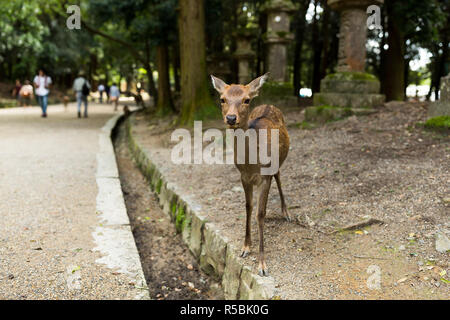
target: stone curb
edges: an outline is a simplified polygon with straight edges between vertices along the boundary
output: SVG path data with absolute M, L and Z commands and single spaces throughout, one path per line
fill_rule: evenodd
M 175 191 L 176 185 L 167 182 L 165 177 L 157 166 L 151 160 L 146 152 L 136 141 L 132 133 L 132 124 L 134 117 L 132 116 L 125 121 L 128 145 L 136 164 L 149 182 L 151 188 L 158 196 L 160 205 L 175 224 L 177 232 L 181 233 L 183 240 L 197 260 L 202 270 L 214 279 L 221 283 L 225 299 L 262 300 L 272 299 L 276 293 L 274 279 L 270 277 L 262 277 L 252 272 L 251 268 L 244 265 L 227 238 L 221 235 L 214 225 L 206 220 L 193 202 L 180 195 Z
M 114 149 L 111 137 L 112 132 L 122 115 L 116 115 L 107 121 L 101 130 L 99 137 L 99 143 L 100 149 L 97 155 L 97 165 L 96 180 L 98 187 L 98 192 L 96 200 L 96 209 L 102 224 L 92 233 L 97 247 L 92 250 L 101 252 L 102 257 L 96 260 L 96 263 L 105 264 L 112 269 L 116 269 L 129 277 L 130 281 L 134 283 L 136 292 L 134 299 L 141 300 L 146 300 L 150 299 L 149 292 L 145 279 L 139 255 L 131 229 L 120 182 Z

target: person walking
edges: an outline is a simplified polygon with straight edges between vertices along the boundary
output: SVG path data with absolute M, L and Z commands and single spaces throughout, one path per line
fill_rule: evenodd
M 50 90 L 49 90 L 52 83 L 51 77 L 47 76 L 44 70 L 45 69 L 40 69 L 38 75 L 35 76 L 34 80 L 33 80 L 36 91 L 36 96 L 39 104 L 42 110 L 42 114 L 41 117 L 47 117 L 48 93 L 49 95 Z
M 110 87 L 106 82 L 105 87 L 105 91 L 107 98 L 106 103 L 109 103 L 110 102 L 110 98 L 109 94 L 110 90 Z
M 21 103 L 20 99 L 21 97 L 19 93 L 22 87 L 22 85 L 19 79 L 16 79 L 15 84 L 15 86 L 12 91 L 12 95 L 16 100 L 16 104 L 18 107 Z
M 112 101 L 114 105 L 114 111 L 117 111 L 118 105 L 118 100 L 120 96 L 120 92 L 118 87 L 116 83 L 115 84 L 114 82 L 110 88 L 109 94 L 110 98 L 110 101 Z
M 99 102 L 102 103 L 103 103 L 103 92 L 105 91 L 105 87 L 104 85 L 100 83 L 98 87 L 99 97 Z
M 83 101 L 85 107 L 84 110 L 84 117 L 87 118 L 88 116 L 88 98 L 91 86 L 88 81 L 84 77 L 84 73 L 80 72 L 78 77 L 74 80 L 73 87 L 73 89 L 76 94 L 77 106 L 78 118 L 81 118 L 81 105 Z
M 26 107 L 28 106 L 31 107 L 31 100 L 33 96 L 33 88 L 29 80 L 26 80 L 24 85 L 21 88 L 19 92 L 19 95 L 23 106 Z

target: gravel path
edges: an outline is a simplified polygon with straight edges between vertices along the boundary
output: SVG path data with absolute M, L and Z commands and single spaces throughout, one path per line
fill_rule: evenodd
M 90 117 L 86 119 L 76 119 L 75 104 L 71 104 L 66 112 L 62 106 L 50 106 L 48 112 L 49 118 L 41 118 L 39 108 L 16 109 L 0 110 L 0 299 L 134 299 L 141 291 L 123 274 L 95 262 L 102 256 L 95 249 L 96 245 L 92 234 L 100 224 L 96 211 L 97 186 L 95 177 L 97 166 L 96 154 L 99 148 L 99 137 L 100 129 L 113 114 L 113 107 L 90 104 Z

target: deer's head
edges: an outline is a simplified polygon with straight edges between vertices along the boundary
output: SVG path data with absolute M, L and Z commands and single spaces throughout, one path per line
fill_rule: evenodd
M 212 82 L 215 89 L 219 92 L 223 118 L 225 124 L 230 128 L 236 129 L 237 128 L 246 128 L 250 111 L 250 103 L 253 98 L 257 96 L 259 90 L 268 77 L 268 73 L 267 73 L 251 81 L 248 85 L 234 84 L 228 85 L 222 80 L 211 75 Z

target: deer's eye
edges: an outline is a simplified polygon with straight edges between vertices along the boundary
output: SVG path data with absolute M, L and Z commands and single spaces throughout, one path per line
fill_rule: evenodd
M 245 99 L 244 102 L 244 104 L 249 104 L 250 103 L 250 99 Z
M 221 103 L 225 103 L 225 99 L 221 98 L 220 101 Z

